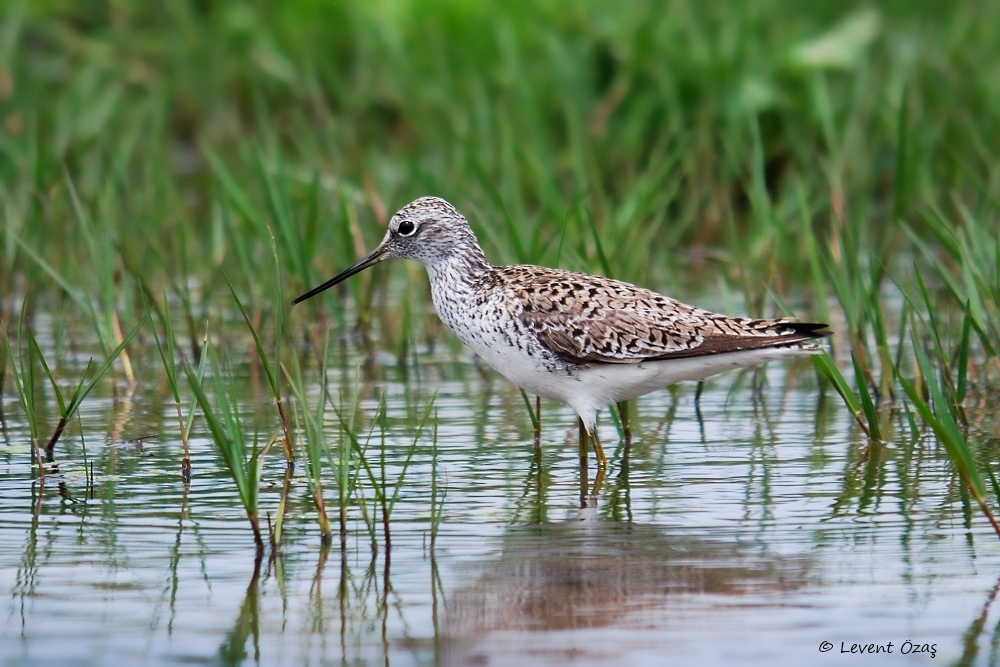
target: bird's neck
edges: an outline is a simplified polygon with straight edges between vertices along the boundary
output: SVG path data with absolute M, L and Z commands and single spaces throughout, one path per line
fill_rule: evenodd
M 493 268 L 486 261 L 481 249 L 477 255 L 457 254 L 426 265 L 430 281 L 432 301 L 440 320 L 466 345 L 475 346 L 477 338 L 470 330 L 469 314 L 476 311 L 476 304 L 480 303 L 483 297 L 482 287 L 488 282 Z
M 458 292 L 467 292 L 473 290 L 493 268 L 487 261 L 483 252 L 477 245 L 473 248 L 463 250 L 426 264 L 433 291 L 441 289 Z

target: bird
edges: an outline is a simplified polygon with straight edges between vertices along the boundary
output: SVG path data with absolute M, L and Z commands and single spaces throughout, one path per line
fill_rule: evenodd
M 294 306 L 387 259 L 419 260 L 427 269 L 433 305 L 440 319 L 462 343 L 503 376 L 527 392 L 571 406 L 579 416 L 582 461 L 591 442 L 600 472 L 609 465 L 597 435 L 597 412 L 609 404 L 638 397 L 681 381 L 701 380 L 726 370 L 823 351 L 815 341 L 831 334 L 827 324 L 798 322 L 790 318 L 762 319 L 728 316 L 701 309 L 624 281 L 560 269 L 529 265 L 490 265 L 466 217 L 444 199 L 427 196 L 410 202 L 391 217 L 384 239 L 373 251 L 339 274 L 294 299 Z

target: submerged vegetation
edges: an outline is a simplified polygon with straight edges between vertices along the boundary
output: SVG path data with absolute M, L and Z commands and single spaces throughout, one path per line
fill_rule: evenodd
M 467 213 L 493 261 L 543 264 L 612 275 L 723 310 L 765 317 L 785 308 L 806 320 L 830 321 L 837 334 L 816 366 L 823 385 L 837 391 L 869 440 L 905 450 L 930 437 L 940 444 L 968 492 L 993 524 L 1000 497 L 988 409 L 1000 385 L 1000 154 L 998 77 L 1000 6 L 973 2 L 888 4 L 878 9 L 832 2 L 670 3 L 521 3 L 395 0 L 360 3 L 119 2 L 11 2 L 0 20 L 0 311 L 6 336 L 0 378 L 3 395 L 13 391 L 30 426 L 40 471 L 41 402 L 56 401 L 60 417 L 45 450 L 50 463 L 60 435 L 91 390 L 165 379 L 176 407 L 187 481 L 191 428 L 209 430 L 262 546 L 258 493 L 264 453 L 280 442 L 291 474 L 306 475 L 323 545 L 334 535 L 323 490 L 334 488 L 342 545 L 348 504 L 358 507 L 375 544 L 378 513 L 389 545 L 389 519 L 407 468 L 391 481 L 385 472 L 386 403 L 363 415 L 345 363 L 347 346 L 394 355 L 396 364 L 417 374 L 419 353 L 434 345 L 455 346 L 433 315 L 422 273 L 417 267 L 381 267 L 293 310 L 289 298 L 353 262 L 380 237 L 391 211 L 420 194 L 441 195 Z M 250 417 L 238 411 L 232 368 L 247 359 L 254 385 L 274 406 Z M 436 430 L 433 408 L 414 399 L 405 423 L 410 457 Z M 610 414 L 623 439 L 633 438 L 627 404 Z M 523 396 L 536 436 L 546 426 L 537 403 Z M 269 536 L 279 545 L 287 493 L 283 493 Z M 82 345 L 100 365 L 81 368 L 73 351 Z M 431 515 L 440 523 L 444 499 L 435 486 Z M 51 340 L 46 357 L 36 339 L 42 329 Z M 142 351 L 153 340 L 162 361 Z

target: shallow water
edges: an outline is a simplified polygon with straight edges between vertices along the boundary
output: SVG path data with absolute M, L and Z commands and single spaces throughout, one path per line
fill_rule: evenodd
M 992 601 L 1000 581 L 1000 544 L 978 512 L 964 514 L 959 482 L 933 439 L 899 445 L 868 445 L 834 394 L 822 396 L 809 363 L 772 364 L 760 373 L 732 373 L 710 380 L 696 405 L 694 384 L 644 397 L 633 407 L 633 441 L 626 461 L 616 428 L 604 412 L 600 428 L 606 451 L 618 450 L 595 498 L 593 468 L 582 490 L 573 413 L 566 407 L 544 402 L 540 468 L 524 403 L 515 388 L 461 352 L 441 348 L 405 371 L 381 356 L 360 381 L 363 411 L 371 416 L 384 389 L 387 402 L 386 476 L 391 485 L 402 468 L 418 414 L 436 394 L 436 464 L 431 430 L 422 436 L 392 515 L 389 558 L 380 525 L 373 540 L 354 505 L 346 547 L 323 552 L 300 462 L 281 557 L 255 564 L 253 541 L 234 489 L 202 427 L 192 442 L 193 480 L 188 490 L 180 481 L 176 421 L 153 351 L 137 353 L 138 384 L 134 392 L 88 398 L 79 421 L 59 446 L 62 476 L 40 485 L 31 479 L 27 430 L 12 395 L 4 396 L 5 432 L 0 451 L 0 591 L 4 592 L 0 655 L 1 665 L 322 664 L 464 665 L 551 664 L 722 664 L 995 663 L 1000 649 L 1000 611 Z M 266 434 L 274 428 L 273 410 L 248 372 L 243 415 Z M 274 513 L 284 467 L 276 457 L 266 471 L 261 513 Z M 432 483 L 436 466 L 436 484 L 445 492 L 443 520 L 434 549 L 430 546 Z M 359 370 L 351 356 L 332 384 L 352 387 Z M 892 654 L 850 654 L 851 645 L 891 643 Z M 85 459 L 94 463 L 94 486 L 88 489 Z M 333 480 L 327 480 L 327 501 L 333 515 Z M 327 414 L 330 440 L 336 442 L 336 422 Z

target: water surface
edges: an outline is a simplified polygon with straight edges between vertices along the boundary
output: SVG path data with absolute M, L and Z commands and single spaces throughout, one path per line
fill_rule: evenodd
M 541 456 L 536 457 L 530 422 L 517 389 L 461 352 L 446 346 L 417 354 L 418 364 L 403 368 L 385 354 L 363 370 L 352 352 L 331 382 L 336 390 L 359 382 L 362 412 L 373 415 L 383 389 L 387 400 L 386 475 L 390 485 L 400 472 L 415 429 L 415 418 L 436 392 L 434 427 L 422 435 L 391 518 L 391 552 L 379 527 L 373 539 L 355 503 L 344 548 L 321 549 L 308 489 L 301 473 L 294 478 L 285 547 L 256 564 L 251 534 L 231 483 L 201 425 L 192 441 L 193 479 L 187 490 L 179 479 L 180 451 L 172 402 L 164 385 L 152 350 L 137 353 L 138 385 L 131 391 L 95 393 L 60 446 L 61 474 L 42 485 L 31 479 L 29 436 L 12 395 L 4 395 L 5 430 L 0 450 L 0 591 L 4 592 L 0 658 L 2 665 L 241 664 L 284 665 L 387 664 L 400 665 L 677 664 L 995 664 L 1000 642 L 1000 613 L 993 603 L 1000 577 L 1000 544 L 978 512 L 965 511 L 959 482 L 935 440 L 870 445 L 834 395 L 820 392 L 809 361 L 720 376 L 708 382 L 697 403 L 693 384 L 644 397 L 633 407 L 633 439 L 627 455 L 607 412 L 601 418 L 601 436 L 614 462 L 595 497 L 593 468 L 581 489 L 574 414 L 564 406 L 543 402 Z M 274 429 L 273 410 L 247 364 L 240 365 L 244 418 L 267 435 Z M 284 467 L 275 457 L 264 474 L 263 513 L 274 513 Z M 443 522 L 431 549 L 431 506 L 433 485 L 444 497 Z M 890 644 L 892 654 L 851 655 L 851 644 Z M 326 415 L 331 443 L 339 436 L 334 414 Z M 934 654 L 912 652 L 912 645 L 932 647 Z M 93 487 L 84 461 L 93 463 Z

